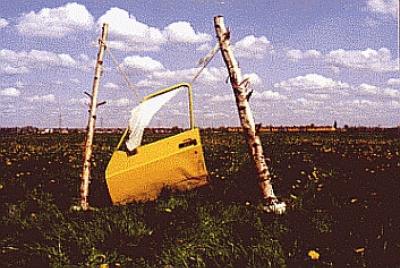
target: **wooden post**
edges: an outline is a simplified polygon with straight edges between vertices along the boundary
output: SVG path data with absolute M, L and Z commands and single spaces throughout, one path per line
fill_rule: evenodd
M 262 195 L 265 201 L 265 205 L 264 209 L 269 212 L 280 214 L 285 213 L 286 206 L 284 202 L 278 202 L 273 190 L 271 182 L 271 176 L 263 154 L 263 150 L 260 138 L 256 135 L 256 129 L 254 119 L 248 101 L 252 92 L 248 89 L 249 83 L 248 79 L 243 80 L 241 72 L 230 45 L 230 33 L 226 28 L 224 24 L 224 19 L 221 15 L 214 17 L 214 24 L 222 55 L 225 63 L 228 70 L 231 84 L 235 97 L 239 115 L 240 121 L 246 141 L 248 145 L 248 149 L 256 169 Z
M 93 82 L 91 99 L 88 122 L 87 131 L 87 135 L 85 143 L 85 147 L 83 169 L 81 180 L 80 193 L 80 205 L 81 209 L 85 210 L 89 209 L 88 196 L 89 194 L 90 172 L 93 140 L 95 127 L 96 118 L 97 102 L 98 91 L 100 82 L 100 78 L 102 74 L 102 67 L 104 54 L 106 47 L 105 43 L 108 35 L 108 24 L 104 23 L 102 29 L 102 34 L 99 40 L 99 50 L 97 56 L 97 60 L 95 68 L 95 73 Z

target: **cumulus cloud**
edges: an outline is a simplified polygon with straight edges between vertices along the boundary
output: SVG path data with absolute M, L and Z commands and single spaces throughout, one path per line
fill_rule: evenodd
M 13 87 L 8 87 L 10 88 L 7 88 L 0 90 L 0 95 L 2 96 L 17 97 L 22 93 L 19 90 Z
M 283 95 L 278 92 L 267 90 L 265 91 L 259 92 L 255 91 L 252 95 L 252 99 L 259 100 L 286 100 L 287 98 L 287 96 Z
M 32 50 L 28 52 L 24 51 L 17 52 L 12 50 L 2 49 L 0 52 L 0 59 L 3 63 L 0 68 L 3 72 L 7 72 L 11 74 L 18 74 L 27 73 L 30 67 L 44 66 L 61 67 L 77 67 L 78 64 L 76 60 L 72 58 L 69 54 L 65 54 L 63 53 L 59 54 L 52 52 L 46 51 Z
M 80 105 L 84 106 L 89 105 L 89 99 L 87 97 L 84 97 L 80 98 L 71 98 L 68 102 L 68 104 L 75 105 Z
M 305 96 L 308 100 L 309 99 L 317 101 L 322 101 L 326 100 L 331 99 L 332 96 L 328 94 L 325 93 L 321 94 L 322 93 L 317 94 L 309 93 L 305 93 L 304 97 Z
M 365 84 L 367 83 L 363 83 L 359 85 L 358 88 L 360 91 L 361 92 L 368 94 L 377 94 L 378 92 L 378 87 L 373 85 Z
M 132 55 L 134 56 L 130 56 L 126 57 L 123 61 L 123 64 L 126 68 L 131 69 L 147 72 L 149 72 L 160 71 L 164 69 L 164 67 L 160 62 L 155 60 L 150 57 L 144 56 Z
M 365 50 L 346 50 L 340 49 L 329 52 L 326 56 L 326 61 L 333 66 L 344 68 L 347 68 L 359 70 L 368 70 L 376 72 L 387 72 L 398 71 L 399 67 L 395 59 L 392 59 L 390 50 L 386 48 L 381 48 L 378 50 L 368 48 Z
M 190 81 L 196 73 L 197 69 L 199 68 L 192 68 L 188 69 L 174 70 L 169 70 L 157 71 L 150 73 L 146 78 L 142 80 L 137 83 L 137 86 L 142 87 L 156 87 L 165 86 L 179 82 L 184 81 Z
M 293 61 L 297 61 L 305 59 L 316 59 L 321 57 L 322 56 L 321 52 L 318 51 L 313 49 L 311 50 L 307 50 L 303 51 L 296 49 L 291 49 L 293 50 L 288 50 L 286 54 L 289 60 Z
M 211 46 L 209 43 L 206 43 L 202 44 L 196 48 L 196 52 L 197 51 L 207 52 L 210 51 L 212 47 Z
M 109 46 L 113 48 L 128 51 L 154 51 L 159 50 L 160 45 L 167 41 L 160 30 L 154 27 L 149 26 L 137 20 L 134 16 L 129 14 L 126 10 L 115 7 L 110 9 L 98 19 L 98 24 L 109 23 L 110 39 L 113 42 L 108 42 Z
M 29 72 L 28 68 L 24 66 L 19 67 L 17 66 L 13 66 L 7 63 L 0 63 L 0 74 L 13 75 L 18 75 L 25 74 Z
M 253 85 L 258 86 L 262 84 L 262 79 L 255 73 L 248 73 L 250 74 L 245 74 L 243 75 L 243 79 L 249 79 L 249 80 L 252 86 Z
M 52 94 L 48 94 L 46 95 L 35 95 L 31 97 L 29 97 L 26 99 L 30 102 L 43 102 L 54 103 L 55 101 L 55 96 Z
M 214 102 L 235 102 L 235 98 L 233 93 L 229 94 L 221 95 L 218 95 L 212 96 L 211 101 Z
M 9 23 L 6 19 L 0 17 L 0 29 L 6 27 Z
M 119 87 L 118 85 L 111 82 L 107 82 L 104 86 L 104 88 L 111 89 L 118 89 Z
M 291 101 L 292 104 L 299 105 L 306 108 L 310 109 L 309 112 L 315 108 L 316 108 L 321 105 L 325 103 L 322 101 L 307 99 L 303 97 L 301 97 L 296 99 L 295 99 Z
M 114 99 L 107 102 L 107 104 L 112 105 L 110 106 L 121 107 L 128 106 L 130 104 L 130 100 L 127 98 L 120 98 L 118 99 Z
M 171 23 L 171 24 L 164 28 L 163 34 L 167 39 L 169 41 L 175 43 L 198 43 L 207 42 L 211 40 L 211 36 L 209 34 L 201 33 L 196 33 L 189 22 L 183 21 L 179 21 L 177 22 Z
M 341 89 L 345 89 L 349 88 L 349 84 L 340 81 L 336 81 L 331 78 L 328 78 L 318 74 L 312 73 L 313 74 L 308 74 L 304 76 L 300 76 L 296 77 L 283 81 L 274 84 L 274 87 L 290 90 L 312 91 L 315 93 L 335 93 L 341 90 Z
M 235 52 L 235 56 L 243 58 L 256 59 L 260 59 L 264 58 L 267 54 L 269 52 L 273 50 L 273 46 L 270 42 L 265 36 L 257 37 L 253 35 L 248 35 L 233 45 L 233 49 Z
M 364 107 L 365 109 L 365 107 L 378 106 L 378 103 L 370 100 L 364 99 L 356 99 L 352 101 L 352 104 L 360 107 L 360 108 Z
M 203 81 L 201 81 L 203 84 L 208 85 L 213 87 L 217 87 L 223 83 L 226 78 L 225 74 L 225 69 L 221 67 L 219 68 L 211 68 L 206 71 L 206 75 Z M 252 95 L 252 99 L 263 100 L 282 100 L 287 98 L 277 92 L 270 91 L 266 91 L 260 92 L 254 91 Z M 211 101 L 216 102 L 226 102 L 235 101 L 233 93 L 222 95 L 215 95 L 211 97 Z M 255 73 L 248 74 L 243 74 L 244 79 L 249 78 L 251 85 L 259 86 L 262 85 L 262 79 Z
M 400 93 L 398 90 L 390 88 L 385 87 L 383 88 L 377 86 L 364 83 L 363 83 L 356 87 L 355 88 L 359 94 L 365 95 L 369 95 L 377 97 L 383 97 L 398 98 L 400 97 Z
M 80 80 L 76 78 L 71 78 L 70 81 L 75 84 L 80 84 Z
M 394 18 L 397 18 L 398 14 L 399 6 L 399 1 L 397 0 L 368 0 L 367 3 L 367 7 L 369 11 L 379 14 L 384 15 L 388 15 Z
M 196 74 L 200 68 L 191 68 L 187 69 L 171 70 L 156 71 L 151 73 L 144 79 L 138 82 L 136 86 L 143 87 L 156 87 L 165 86 L 184 81 L 191 81 Z M 225 68 L 219 67 L 212 67 L 208 68 L 205 68 L 201 74 L 195 82 L 201 84 L 208 86 L 213 85 L 218 82 L 223 82 L 226 78 L 227 74 Z
M 150 26 L 142 22 L 140 22 L 131 14 L 126 10 L 115 7 L 110 9 L 98 19 L 98 24 L 100 25 L 105 22 L 109 24 L 110 34 L 110 40 L 107 44 L 112 48 L 127 51 L 158 51 L 161 45 L 168 43 L 189 43 L 191 44 L 207 42 L 211 40 L 211 36 L 209 34 L 196 32 L 189 22 L 183 21 L 174 22 L 162 29 Z
M 398 61 L 394 58 L 393 58 L 389 49 L 383 47 L 377 50 L 369 48 L 362 50 L 347 50 L 341 49 L 330 51 L 329 53 L 323 54 L 319 51 L 315 50 L 306 50 L 304 51 L 296 49 L 288 50 L 286 53 L 286 57 L 291 61 L 297 62 L 302 60 L 313 59 L 318 60 L 322 63 L 327 64 L 335 73 L 339 72 L 341 68 L 344 68 L 356 70 L 362 70 L 376 72 L 393 72 L 399 70 Z
M 35 36 L 55 38 L 60 38 L 69 34 L 91 29 L 94 22 L 93 17 L 86 8 L 85 6 L 77 3 L 67 3 L 66 5 L 55 8 L 44 8 L 37 12 L 32 11 L 23 15 L 19 18 L 16 27 L 19 33 L 28 36 Z
M 388 85 L 393 86 L 400 86 L 400 78 L 390 78 L 387 82 Z

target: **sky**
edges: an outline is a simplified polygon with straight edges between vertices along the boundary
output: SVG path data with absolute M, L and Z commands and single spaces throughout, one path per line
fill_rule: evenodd
M 241 1 L 237 0 L 119 1 L 62 1 L 48 0 L 26 1 L 2 1 L 0 15 L 0 127 L 27 126 L 46 127 L 85 127 L 87 123 L 88 99 L 84 92 L 91 92 L 98 41 L 103 23 L 108 23 L 110 31 L 99 90 L 99 100 L 107 103 L 98 109 L 97 127 L 126 127 L 132 110 L 147 94 L 179 82 L 190 82 L 200 67 L 198 63 L 216 44 L 213 16 L 222 15 L 231 32 L 231 45 L 244 75 L 250 79 L 253 92 L 250 102 L 256 122 L 266 125 L 332 125 L 335 120 L 339 126 L 374 126 L 391 127 L 400 125 L 399 14 L 399 0 L 356 0 L 352 1 L 298 0 L 275 1 L 267 0 Z M 227 81 L 228 74 L 219 51 L 212 61 L 193 84 L 196 124 L 202 127 L 238 126 L 239 122 L 233 92 Z M 154 127 L 187 126 L 189 121 L 186 94 L 180 93 L 160 111 L 150 124 Z M 124 75 L 129 79 L 131 86 L 127 85 Z

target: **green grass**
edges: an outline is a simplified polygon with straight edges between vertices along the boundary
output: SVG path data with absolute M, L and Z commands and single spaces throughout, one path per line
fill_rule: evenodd
M 262 136 L 267 159 L 273 176 L 275 189 L 288 204 L 288 213 L 282 216 L 268 215 L 262 211 L 257 186 L 242 137 L 236 134 L 203 133 L 207 166 L 211 176 L 210 185 L 187 193 L 174 193 L 166 189 L 157 201 L 121 206 L 111 206 L 104 180 L 104 171 L 118 137 L 111 135 L 98 135 L 95 142 L 93 176 L 90 192 L 90 203 L 98 209 L 88 212 L 76 212 L 69 208 L 77 202 L 83 136 L 69 135 L 2 137 L 0 149 L 0 267 L 97 267 L 103 263 L 113 267 L 347 267 L 393 267 L 400 265 L 399 196 L 395 189 L 400 189 L 400 159 L 399 154 L 400 142 L 398 137 L 357 134 L 275 134 Z M 311 249 L 320 254 L 318 260 L 312 260 L 308 254 Z M 149 136 L 148 141 L 155 140 L 158 136 Z

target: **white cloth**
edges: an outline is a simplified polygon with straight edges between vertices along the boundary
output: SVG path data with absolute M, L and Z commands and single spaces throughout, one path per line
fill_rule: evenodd
M 179 92 L 183 90 L 183 88 L 174 90 L 152 98 L 141 103 L 133 109 L 131 111 L 131 117 L 129 121 L 129 130 L 130 132 L 128 142 L 127 140 L 126 145 L 129 151 L 132 151 L 140 145 L 142 140 L 144 130 L 150 123 L 154 115 L 169 101 Z

